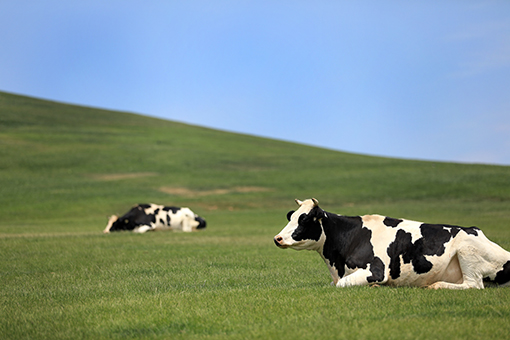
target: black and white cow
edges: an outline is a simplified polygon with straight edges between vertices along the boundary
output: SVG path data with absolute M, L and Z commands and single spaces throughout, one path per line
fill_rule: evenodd
M 281 248 L 316 250 L 324 260 L 330 271 L 335 286 L 342 287 L 370 285 L 410 286 L 453 289 L 484 288 L 484 282 L 504 286 L 510 285 L 510 253 L 491 241 L 476 227 L 467 228 L 449 225 L 430 224 L 375 215 L 349 217 L 326 212 L 320 208 L 316 199 L 310 199 L 303 201 L 296 200 L 299 206 L 298 211 L 290 211 L 287 216 L 289 222 L 285 227 L 274 239 L 275 244 Z
M 206 228 L 206 221 L 194 213 L 189 208 L 183 207 L 171 207 L 153 204 L 138 204 L 120 218 L 115 215 L 111 216 L 104 231 L 106 233 L 117 231 L 132 231 L 138 233 L 144 233 L 148 231 L 163 230 L 181 230 L 185 232 L 189 232 Z

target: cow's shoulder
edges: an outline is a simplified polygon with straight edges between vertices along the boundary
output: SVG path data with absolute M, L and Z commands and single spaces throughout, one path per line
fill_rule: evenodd
M 324 255 L 331 262 L 339 262 L 335 265 L 337 269 L 346 264 L 349 268 L 362 267 L 366 267 L 366 265 L 373 257 L 373 251 L 371 241 L 372 230 L 366 226 L 362 216 L 348 216 L 325 213 L 329 217 L 323 223 L 326 236 L 324 248 Z M 340 256 L 343 260 L 335 259 L 336 256 Z
M 384 281 L 384 273 L 385 263 L 374 252 L 374 237 L 379 231 L 381 225 L 383 225 L 384 217 L 379 215 L 350 216 L 334 215 L 327 213 L 327 216 L 334 221 L 335 227 L 330 234 L 326 234 L 325 244 L 323 250 L 323 256 L 336 271 L 339 277 L 343 277 L 347 273 L 351 273 L 359 269 L 369 269 L 372 274 L 366 279 L 370 283 Z M 379 239 L 376 236 L 375 240 Z

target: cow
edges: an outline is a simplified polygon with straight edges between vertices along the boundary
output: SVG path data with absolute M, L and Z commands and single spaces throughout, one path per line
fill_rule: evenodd
M 317 200 L 313 198 L 304 201 L 296 200 L 300 208 L 287 214 L 288 223 L 279 234 L 274 237 L 274 243 L 280 248 L 291 248 L 297 250 L 314 250 L 318 252 L 328 267 L 333 280 L 332 285 L 342 287 L 376 285 L 423 287 L 435 289 L 464 289 L 473 288 L 482 289 L 486 286 L 510 286 L 510 253 L 491 241 L 476 227 L 464 227 L 442 224 L 431 224 L 376 215 L 352 216 L 344 216 L 327 212 L 321 209 Z
M 189 232 L 206 228 L 206 221 L 194 213 L 187 207 L 172 207 L 154 204 L 138 204 L 120 218 L 115 215 L 111 216 L 103 233 L 108 233 L 116 231 L 132 231 L 136 233 L 144 233 L 148 231 L 163 230 L 181 230 L 185 232 Z

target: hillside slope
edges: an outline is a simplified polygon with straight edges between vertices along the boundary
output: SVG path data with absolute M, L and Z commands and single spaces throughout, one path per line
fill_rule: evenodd
M 200 214 L 226 214 L 230 211 L 255 210 L 281 210 L 282 217 L 293 206 L 293 198 L 317 197 L 324 209 L 345 214 L 378 213 L 428 221 L 442 219 L 449 223 L 468 224 L 483 224 L 495 230 L 510 227 L 510 167 L 413 161 L 364 156 L 204 128 L 127 113 L 75 106 L 4 93 L 0 93 L 0 225 L 0 233 L 17 233 L 36 228 L 42 232 L 60 224 L 59 231 L 98 230 L 102 228 L 108 214 L 122 213 L 135 203 L 148 202 L 188 206 Z

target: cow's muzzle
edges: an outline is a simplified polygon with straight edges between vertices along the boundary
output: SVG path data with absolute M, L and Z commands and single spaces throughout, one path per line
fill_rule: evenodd
M 287 248 L 287 246 L 282 244 L 283 238 L 282 236 L 278 235 L 274 237 L 274 241 L 275 245 L 279 247 L 280 248 Z
M 196 228 L 197 229 L 205 229 L 207 224 L 205 220 L 202 218 L 197 216 L 195 219 L 195 220 L 200 223 L 199 224 Z

